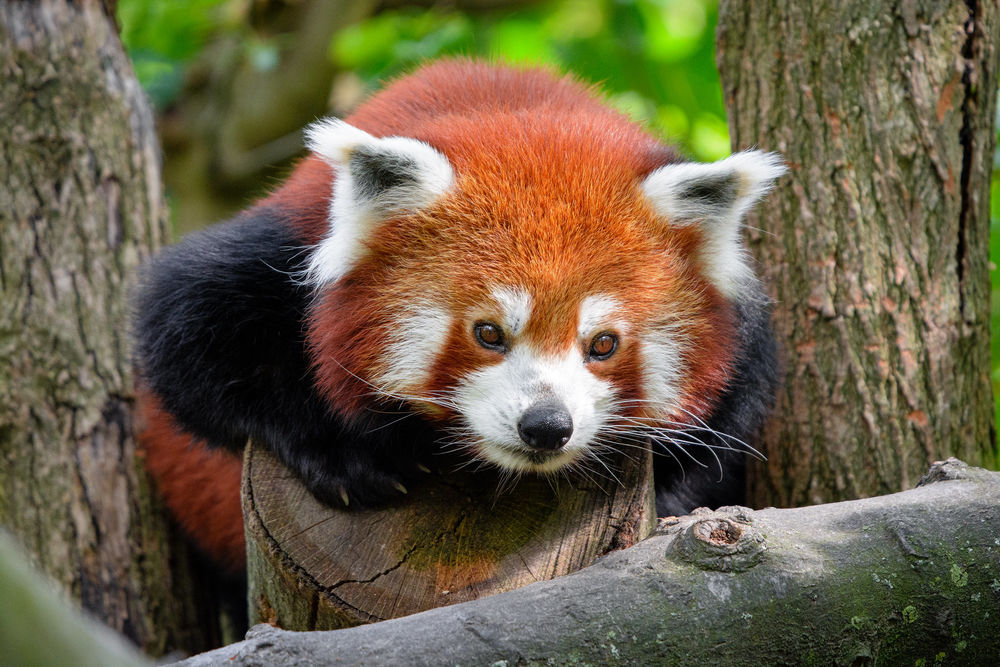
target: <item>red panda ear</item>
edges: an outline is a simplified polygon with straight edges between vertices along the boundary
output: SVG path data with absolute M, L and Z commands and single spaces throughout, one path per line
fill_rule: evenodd
M 406 137 L 376 137 L 345 122 L 330 118 L 315 123 L 306 130 L 307 146 L 331 165 L 335 171 L 330 212 L 330 227 L 326 236 L 314 250 L 307 271 L 307 281 L 319 286 L 337 280 L 349 270 L 364 250 L 364 241 L 381 221 L 396 214 L 415 211 L 428 206 L 449 190 L 454 182 L 453 170 L 447 158 L 425 142 Z
M 669 224 L 679 226 L 698 225 L 704 233 L 700 259 L 706 275 L 727 297 L 736 298 L 753 274 L 748 265 L 739 232 L 743 215 L 772 187 L 774 180 L 787 171 L 778 154 L 752 150 L 742 152 L 713 163 L 684 163 L 668 164 L 653 171 L 642 181 L 641 188 L 655 212 Z

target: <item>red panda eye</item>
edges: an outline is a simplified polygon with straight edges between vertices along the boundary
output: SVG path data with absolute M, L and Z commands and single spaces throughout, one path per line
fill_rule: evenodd
M 604 360 L 613 355 L 617 348 L 618 342 L 617 337 L 613 334 L 605 332 L 595 336 L 590 345 L 589 355 L 592 360 Z
M 474 333 L 477 340 L 482 347 L 496 351 L 504 352 L 506 349 L 504 337 L 502 330 L 498 325 L 488 322 L 478 322 L 474 328 Z

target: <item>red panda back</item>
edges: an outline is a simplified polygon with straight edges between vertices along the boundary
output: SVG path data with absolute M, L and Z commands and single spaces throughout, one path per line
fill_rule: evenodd
M 499 114 L 527 111 L 538 114 L 564 112 L 585 113 L 620 119 L 620 115 L 603 104 L 596 89 L 546 69 L 527 69 L 459 59 L 437 62 L 393 82 L 363 104 L 345 120 L 376 136 L 402 135 L 410 137 L 414 127 L 449 115 L 464 116 Z

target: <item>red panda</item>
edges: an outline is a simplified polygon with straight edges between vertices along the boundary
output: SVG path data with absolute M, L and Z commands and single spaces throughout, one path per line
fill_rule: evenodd
M 410 476 L 443 440 L 458 442 L 468 456 L 512 471 L 547 474 L 595 464 L 607 448 L 653 445 L 661 451 L 656 470 L 658 510 L 669 514 L 742 501 L 744 453 L 759 431 L 776 389 L 775 353 L 766 301 L 740 239 L 741 218 L 785 170 L 776 155 L 752 150 L 709 164 L 691 163 L 604 103 L 593 89 L 547 71 L 454 60 L 431 64 L 390 84 L 345 120 L 323 119 L 305 130 L 310 153 L 279 189 L 227 223 L 196 233 L 160 254 L 147 270 L 137 300 L 136 355 L 148 466 L 182 525 L 218 559 L 238 569 L 244 557 L 238 499 L 239 460 L 234 454 L 251 438 L 267 446 L 324 503 L 353 507 L 380 503 L 405 491 Z

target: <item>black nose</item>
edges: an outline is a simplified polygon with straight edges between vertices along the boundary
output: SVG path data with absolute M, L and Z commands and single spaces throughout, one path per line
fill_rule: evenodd
M 546 450 L 557 450 L 568 442 L 573 431 L 573 424 L 572 417 L 561 403 L 553 401 L 536 404 L 525 411 L 518 422 L 518 432 L 522 440 L 531 447 Z

